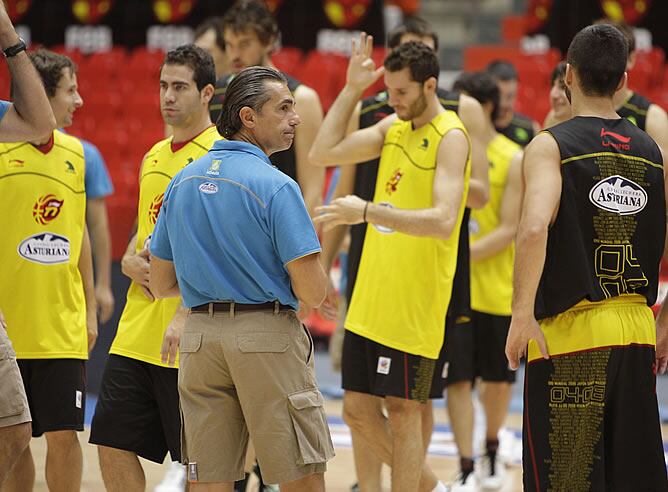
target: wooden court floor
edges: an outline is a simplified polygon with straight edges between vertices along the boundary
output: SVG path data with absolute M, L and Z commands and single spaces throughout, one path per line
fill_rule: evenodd
M 352 451 L 349 446 L 340 444 L 336 446 L 336 456 L 329 464 L 327 473 L 325 477 L 327 491 L 336 492 L 348 492 L 355 481 L 355 476 Z M 87 430 L 79 434 L 84 456 L 84 477 L 82 491 L 91 492 L 101 492 L 105 490 L 103 484 L 97 460 L 97 452 L 95 446 L 86 443 L 89 434 Z M 444 456 L 438 453 L 431 453 L 427 459 L 437 476 L 446 484 L 453 479 L 458 470 L 458 460 L 452 456 Z M 44 492 L 48 491 L 44 478 L 44 461 L 46 454 L 46 443 L 44 438 L 34 439 L 31 444 L 37 470 L 37 477 L 35 491 Z M 168 466 L 167 462 L 161 465 L 142 460 L 147 479 L 147 490 L 151 491 L 161 480 Z M 522 490 L 521 465 L 515 464 L 507 468 L 507 476 L 505 484 L 501 492 L 518 492 Z M 341 402 L 337 400 L 328 400 L 326 404 L 328 416 L 332 419 L 339 419 L 341 414 Z M 520 429 L 521 423 L 521 414 L 511 414 L 508 419 L 507 424 L 510 429 Z M 435 408 L 435 415 L 436 426 L 447 424 L 447 418 L 443 408 Z M 384 490 L 389 490 L 389 470 L 384 466 L 383 478 Z M 668 428 L 664 425 L 663 430 L 664 436 L 668 436 Z M 341 441 L 334 435 L 336 431 L 332 430 L 334 442 Z M 256 488 L 251 485 L 250 490 L 254 492 Z M 334 426 L 340 429 L 341 423 Z

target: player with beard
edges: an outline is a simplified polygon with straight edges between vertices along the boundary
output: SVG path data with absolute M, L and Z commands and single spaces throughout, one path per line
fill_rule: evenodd
M 241 0 L 231 7 L 224 16 L 222 23 L 225 52 L 229 66 L 233 73 L 218 79 L 214 96 L 210 104 L 211 120 L 217 122 L 225 95 L 226 88 L 237 73 L 243 69 L 252 66 L 262 66 L 274 68 L 270 56 L 280 35 L 276 21 L 264 3 L 256 0 Z M 287 150 L 271 155 L 271 162 L 299 184 L 310 214 L 321 201 L 325 175 L 324 170 L 314 166 L 309 162 L 308 153 L 323 118 L 323 112 L 318 94 L 311 88 L 306 86 L 296 79 L 284 73 L 290 90 L 294 95 L 302 123 L 298 126 L 294 145 Z
M 354 44 L 345 85 L 326 117 L 311 150 L 311 159 L 322 166 L 328 163 L 354 164 L 381 156 L 374 200 L 368 201 L 352 195 L 334 200 L 330 205 L 321 207 L 315 223 L 323 223 L 327 229 L 337 225 L 368 223 L 359 272 L 345 324 L 343 358 L 344 416 L 356 440 L 363 440 L 378 458 L 392 467 L 392 490 L 444 490 L 424 461 L 427 441 L 423 438 L 425 426 L 432 426 L 428 404 L 433 374 L 444 336 L 444 321 L 451 295 L 461 222 L 465 207 L 470 169 L 470 147 L 466 130 L 456 114 L 443 108 L 436 93 L 439 68 L 435 53 L 423 43 L 411 41 L 392 51 L 381 68 L 376 69 L 371 57 L 372 39 L 362 33 L 358 46 Z M 374 125 L 346 135 L 346 129 L 360 96 L 384 71 L 389 103 L 396 113 Z

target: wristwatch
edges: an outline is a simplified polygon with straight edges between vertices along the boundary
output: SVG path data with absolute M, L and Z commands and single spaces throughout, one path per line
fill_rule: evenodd
M 3 52 L 6 58 L 10 58 L 15 56 L 22 51 L 25 51 L 27 48 L 25 41 L 20 37 L 18 43 L 7 48 L 3 50 Z

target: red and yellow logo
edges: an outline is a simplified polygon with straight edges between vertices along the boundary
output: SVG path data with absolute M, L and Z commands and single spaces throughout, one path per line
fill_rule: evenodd
M 324 10 L 329 20 L 338 28 L 351 28 L 357 26 L 365 17 L 370 7 L 371 0 L 325 0 L 324 5 Z
M 148 212 L 149 220 L 152 225 L 155 225 L 163 202 L 164 192 L 155 197 L 149 207 Z
M 38 224 L 44 225 L 58 217 L 63 206 L 64 200 L 58 199 L 55 195 L 49 194 L 50 195 L 45 195 L 39 198 L 33 207 L 33 217 Z
M 109 13 L 113 4 L 113 0 L 72 0 L 72 11 L 75 17 L 81 22 L 87 24 L 96 24 Z
M 398 186 L 401 179 L 403 175 L 403 173 L 400 168 L 394 171 L 394 172 L 390 178 L 386 183 L 386 193 L 389 195 L 397 191 Z
M 164 24 L 174 23 L 182 20 L 190 14 L 197 0 L 153 0 L 153 11 L 158 21 Z

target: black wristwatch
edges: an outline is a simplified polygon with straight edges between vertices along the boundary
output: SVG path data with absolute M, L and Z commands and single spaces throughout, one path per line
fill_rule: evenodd
M 6 58 L 10 58 L 15 56 L 22 51 L 25 51 L 27 48 L 25 41 L 20 37 L 18 43 L 7 48 L 3 50 L 3 52 Z

